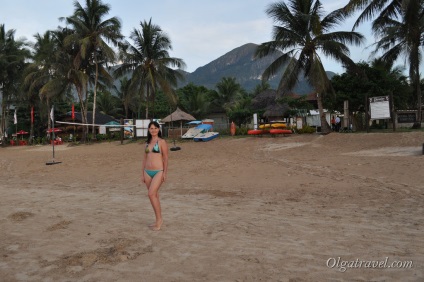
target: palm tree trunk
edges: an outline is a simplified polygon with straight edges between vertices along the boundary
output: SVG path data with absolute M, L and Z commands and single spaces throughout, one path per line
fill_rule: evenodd
M 321 132 L 326 134 L 331 132 L 331 129 L 327 121 L 326 116 L 323 109 L 322 99 L 322 95 L 321 93 L 317 93 L 317 101 L 320 118 L 321 126 Z
M 417 96 L 417 122 L 415 126 L 417 128 L 421 128 L 422 116 L 422 101 L 421 97 L 420 80 L 419 69 L 419 65 L 417 64 L 415 76 L 415 84 Z
M 50 107 L 50 103 L 48 98 L 46 98 L 47 112 L 47 121 L 48 119 L 47 126 L 48 126 L 47 131 L 47 139 L 49 142 L 50 138 L 50 132 L 49 134 L 51 127 L 52 129 L 51 123 L 52 125 L 52 121 L 50 117 L 50 111 L 51 111 Z
M 124 107 L 125 114 L 125 118 L 128 119 L 128 105 L 125 104 Z
M 148 115 L 149 113 L 149 104 L 150 88 L 148 84 L 146 87 L 146 119 L 150 118 L 149 117 Z
M 83 87 L 79 86 L 75 88 L 77 88 L 77 93 L 80 101 L 81 113 L 82 124 L 87 124 L 87 113 L 85 105 L 85 101 L 83 95 L 83 91 L 84 91 Z M 84 143 L 85 143 L 87 135 L 87 126 L 83 125 L 82 128 L 83 129 L 82 133 L 81 142 Z
M 155 98 L 156 92 L 155 94 L 155 89 L 153 89 L 153 92 L 151 96 L 152 105 L 151 110 L 152 108 L 152 118 L 155 118 Z
M 5 135 L 6 113 L 6 108 L 4 96 L 2 98 L 2 109 L 0 131 L 2 144 L 5 144 Z
M 95 78 L 94 88 L 93 99 L 93 104 L 92 123 L 92 139 L 95 140 L 96 138 L 95 122 L 96 106 L 97 87 L 98 77 L 98 67 L 97 58 L 95 58 L 95 65 L 96 69 Z
M 32 104 L 30 107 L 31 111 L 30 109 L 30 118 L 31 122 L 30 131 L 29 143 L 31 146 L 34 142 L 34 121 L 33 117 L 34 115 L 33 110 L 34 112 L 34 107 Z
M 418 121 L 417 128 L 421 128 L 422 127 L 421 122 L 422 124 L 422 105 L 421 90 L 419 85 L 418 83 L 417 91 L 417 95 L 418 111 L 417 109 Z

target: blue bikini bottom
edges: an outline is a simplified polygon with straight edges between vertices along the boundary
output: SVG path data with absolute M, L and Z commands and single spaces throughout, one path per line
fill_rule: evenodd
M 159 172 L 160 172 L 164 170 L 149 170 L 145 169 L 145 172 L 152 178 Z

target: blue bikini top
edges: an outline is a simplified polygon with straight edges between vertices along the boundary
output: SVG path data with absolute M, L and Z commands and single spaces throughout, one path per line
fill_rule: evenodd
M 153 147 L 152 150 L 153 153 L 160 153 L 160 148 L 158 144 L 158 140 Z M 148 153 L 150 152 L 150 150 L 148 146 L 150 144 L 146 144 L 146 147 L 145 152 Z

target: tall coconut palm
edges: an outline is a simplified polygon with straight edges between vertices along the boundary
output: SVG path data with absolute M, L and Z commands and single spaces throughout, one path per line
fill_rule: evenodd
M 170 57 L 168 50 L 172 50 L 171 40 L 165 32 L 157 25 L 153 24 L 151 18 L 148 22 L 144 21 L 140 23 L 141 30 L 134 29 L 130 34 L 130 38 L 134 44 L 127 42 L 122 45 L 121 56 L 123 63 L 115 72 L 115 76 L 122 76 L 131 72 L 131 80 L 130 91 L 137 91 L 141 96 L 145 95 L 146 109 L 146 118 L 149 118 L 149 106 L 151 102 L 153 110 L 156 92 L 159 88 L 165 93 L 172 104 L 176 105 L 176 95 L 173 88 L 177 86 L 178 79 L 183 79 L 182 74 L 173 68 L 185 68 L 185 64 L 183 60 L 179 58 Z
M 85 0 L 85 8 L 77 1 L 74 2 L 74 14 L 70 17 L 66 18 L 67 23 L 70 24 L 75 31 L 68 39 L 68 41 L 80 45 L 80 51 L 75 61 L 78 66 L 82 65 L 84 60 L 92 63 L 95 67 L 95 74 L 93 96 L 93 112 L 92 121 L 93 125 L 92 129 L 93 137 L 95 136 L 95 117 L 96 109 L 97 87 L 99 76 L 99 66 L 101 69 L 102 75 L 112 83 L 112 78 L 107 71 L 103 68 L 104 63 L 115 61 L 115 51 L 107 44 L 110 42 L 116 46 L 123 37 L 120 32 L 121 24 L 120 20 L 116 17 L 105 19 L 110 10 L 110 5 L 102 3 L 102 0 Z
M 98 108 L 101 113 L 107 115 L 115 116 L 118 114 L 122 113 L 122 109 L 120 106 L 121 102 L 119 98 L 113 95 L 108 91 L 99 91 L 98 96 Z
M 54 71 L 53 69 L 54 61 L 55 44 L 52 31 L 47 31 L 42 35 L 38 33 L 34 36 L 36 42 L 32 44 L 33 51 L 32 62 L 26 68 L 24 74 L 24 82 L 23 87 L 27 95 L 31 108 L 40 100 L 45 101 L 48 109 L 50 105 L 49 101 L 54 97 L 49 95 L 54 93 L 48 93 L 48 95 L 43 95 L 39 96 L 40 89 L 50 80 L 52 79 Z M 34 129 L 31 123 L 30 136 L 33 136 Z M 48 115 L 48 111 L 47 109 L 45 117 L 49 120 Z M 50 128 L 50 121 L 47 126 Z
M 322 128 L 322 132 L 327 133 L 331 131 L 324 115 L 322 101 L 323 95 L 334 93 L 322 63 L 320 54 L 327 56 L 345 65 L 355 65 L 349 57 L 349 52 L 347 44 L 361 45 L 364 39 L 362 35 L 356 32 L 348 31 L 339 31 L 331 32 L 337 25 L 343 22 L 347 15 L 343 9 L 336 10 L 324 16 L 323 6 L 319 0 L 288 0 L 288 6 L 285 2 L 274 3 L 268 6 L 266 13 L 273 19 L 276 24 L 273 28 L 273 40 L 262 44 L 257 48 L 256 57 L 262 58 L 277 51 L 284 52 L 263 72 L 263 79 L 269 80 L 283 66 L 287 65 L 279 84 L 279 90 L 283 95 L 291 91 L 298 81 L 298 76 L 303 73 L 305 77 L 314 88 L 317 93 L 317 98 Z
M 356 21 L 354 27 L 355 28 L 365 21 L 375 17 L 372 26 L 373 33 L 379 38 L 376 47 L 376 51 L 383 52 L 382 59 L 390 64 L 397 60 L 399 56 L 403 55 L 406 59 L 409 65 L 409 75 L 412 82 L 417 99 L 417 118 L 416 127 L 421 127 L 422 115 L 422 95 L 420 85 L 420 73 L 419 69 L 422 61 L 422 48 L 424 44 L 424 2 L 419 0 L 351 0 L 346 7 L 347 12 L 353 12 L 358 10 L 362 10 L 362 12 Z
M 30 57 L 30 53 L 28 49 L 26 49 L 26 42 L 23 40 L 15 40 L 15 30 L 10 30 L 6 31 L 4 24 L 0 24 L 0 91 L 2 95 L 1 108 L 0 137 L 4 141 L 7 124 L 7 115 L 12 98 L 18 96 L 18 86 L 25 63 L 25 60 Z
M 44 84 L 39 91 L 40 97 L 54 97 L 63 94 L 70 94 L 73 89 L 75 89 L 79 99 L 81 110 L 82 120 L 87 123 L 85 102 L 86 100 L 86 86 L 90 78 L 83 68 L 75 66 L 74 61 L 79 52 L 79 46 L 75 44 L 73 45 L 65 44 L 65 40 L 76 31 L 65 28 L 59 28 L 53 32 L 54 51 L 51 55 L 53 59 L 52 65 L 49 71 L 50 77 L 47 83 Z M 86 139 L 86 128 L 84 127 L 82 139 L 83 143 Z
M 130 106 L 134 99 L 134 97 L 133 92 L 129 91 L 129 86 L 131 82 L 128 78 L 124 77 L 119 81 L 120 87 L 115 87 L 116 92 L 119 98 L 124 109 L 125 117 L 126 118 L 128 119 L 129 110 Z

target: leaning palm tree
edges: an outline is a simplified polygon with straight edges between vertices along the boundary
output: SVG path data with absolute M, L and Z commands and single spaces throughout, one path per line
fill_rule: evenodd
M 176 95 L 173 88 L 177 86 L 178 79 L 183 79 L 182 74 L 173 68 L 184 68 L 185 64 L 183 60 L 179 58 L 170 57 L 168 50 L 172 50 L 171 40 L 162 30 L 159 26 L 152 23 L 150 18 L 149 22 L 140 22 L 141 30 L 134 29 L 130 34 L 130 38 L 134 44 L 127 42 L 121 46 L 121 57 L 123 64 L 115 71 L 115 75 L 119 77 L 132 72 L 131 79 L 130 91 L 136 91 L 141 96 L 145 95 L 146 109 L 146 118 L 149 118 L 149 106 L 151 102 L 154 110 L 155 95 L 159 87 L 165 93 L 172 104 L 176 105 Z
M 284 52 L 263 72 L 263 79 L 267 80 L 277 73 L 282 67 L 286 66 L 278 86 L 280 93 L 285 94 L 292 90 L 298 81 L 299 75 L 303 73 L 305 77 L 314 88 L 317 93 L 317 99 L 323 133 L 327 133 L 331 131 L 324 114 L 322 105 L 323 95 L 334 93 L 321 60 L 320 53 L 342 63 L 344 66 L 355 65 L 349 57 L 349 51 L 345 43 L 360 45 L 364 39 L 362 35 L 356 32 L 348 31 L 330 31 L 343 21 L 347 15 L 343 9 L 336 10 L 323 17 L 323 6 L 319 0 L 289 0 L 288 5 L 282 2 L 270 4 L 265 12 L 277 23 L 273 29 L 273 40 L 262 44 L 257 48 L 256 57 L 261 58 L 279 51 Z
M 353 12 L 358 10 L 362 11 L 355 23 L 354 28 L 365 21 L 375 17 L 372 26 L 372 31 L 379 39 L 375 47 L 376 53 L 383 51 L 382 59 L 390 64 L 397 60 L 399 56 L 403 55 L 406 59 L 409 65 L 409 74 L 417 99 L 417 121 L 415 126 L 420 128 L 422 119 L 422 95 L 420 85 L 420 67 L 423 53 L 421 48 L 424 46 L 424 2 L 419 0 L 351 0 L 345 8 L 349 12 Z
M 95 117 L 96 109 L 97 87 L 100 72 L 111 84 L 113 80 L 107 71 L 103 67 L 104 63 L 115 61 L 115 52 L 107 43 L 111 42 L 116 46 L 123 37 L 120 32 L 121 26 L 121 22 L 116 16 L 108 19 L 104 19 L 110 10 L 110 5 L 103 4 L 101 0 L 86 0 L 84 8 L 78 1 L 73 2 L 75 7 L 74 14 L 70 17 L 66 18 L 67 23 L 71 25 L 75 32 L 68 38 L 68 42 L 77 43 L 80 47 L 80 51 L 76 59 L 75 63 L 80 66 L 85 61 L 87 61 L 95 66 L 95 74 L 93 96 L 93 112 L 92 121 L 93 125 L 92 129 L 93 137 L 95 136 Z

